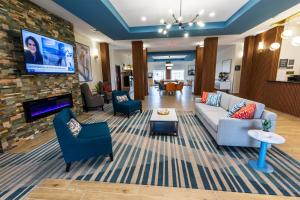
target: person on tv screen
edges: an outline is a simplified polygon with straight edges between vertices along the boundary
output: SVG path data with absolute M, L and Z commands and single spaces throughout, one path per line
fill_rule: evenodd
M 43 64 L 43 58 L 40 52 L 39 45 L 36 39 L 32 36 L 28 36 L 25 40 L 25 43 L 28 49 L 28 50 L 25 51 L 25 62 L 31 64 Z

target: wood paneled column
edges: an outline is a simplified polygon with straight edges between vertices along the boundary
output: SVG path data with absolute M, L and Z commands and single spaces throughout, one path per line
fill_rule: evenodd
M 255 36 L 249 36 L 245 38 L 244 43 L 243 55 L 241 72 L 240 87 L 239 91 L 239 95 L 244 98 L 249 98 L 249 94 L 251 83 L 252 65 L 253 61 L 253 57 L 255 41 Z
M 147 96 L 148 94 L 148 66 L 147 57 L 148 59 L 147 54 L 147 49 L 145 49 L 143 50 L 143 54 L 144 70 L 143 68 L 144 72 L 144 96 Z
M 197 45 L 195 53 L 196 57 L 195 62 L 195 69 L 194 86 L 194 94 L 197 95 L 201 95 L 201 82 L 202 78 L 203 64 L 203 56 L 204 48 Z
M 166 76 L 165 78 L 167 79 L 171 79 L 171 69 L 166 69 L 169 67 L 165 66 Z
M 109 44 L 107 43 L 100 43 L 100 55 L 101 59 L 102 71 L 103 81 L 111 82 L 110 64 L 109 49 Z
M 143 100 L 144 98 L 144 72 L 143 49 L 143 42 L 141 41 L 132 41 L 132 56 L 133 70 L 134 90 L 134 99 L 139 100 Z
M 204 45 L 203 64 L 202 74 L 201 87 L 201 91 L 213 92 L 215 89 L 214 90 L 215 81 L 216 61 L 217 57 L 218 39 L 217 37 L 214 37 L 210 38 L 206 38 L 204 41 Z

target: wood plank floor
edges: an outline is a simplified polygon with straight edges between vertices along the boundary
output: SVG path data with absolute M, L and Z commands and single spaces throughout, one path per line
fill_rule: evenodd
M 37 187 L 36 186 L 24 200 L 35 200 L 39 199 L 48 200 L 172 200 L 176 199 L 185 200 L 227 200 L 281 200 L 283 199 L 288 200 L 299 199 L 299 198 L 276 196 L 272 196 L 252 194 L 240 193 L 227 192 L 193 189 L 174 188 L 168 187 L 152 186 L 128 184 L 105 183 L 71 180 L 49 179 L 44 179 Z

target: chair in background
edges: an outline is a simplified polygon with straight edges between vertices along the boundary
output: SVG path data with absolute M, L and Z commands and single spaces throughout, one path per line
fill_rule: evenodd
M 170 83 L 166 84 L 166 90 L 168 94 L 174 94 L 176 90 L 176 84 L 174 83 Z
M 104 95 L 104 99 L 106 103 L 109 103 L 112 98 L 112 90 L 110 82 L 105 82 L 99 81 L 98 84 L 98 93 L 102 95 Z
M 180 91 L 181 93 L 184 86 L 184 82 L 180 81 L 176 86 L 176 90 Z
M 114 112 L 114 115 L 116 115 L 116 113 L 121 113 L 126 114 L 129 119 L 130 115 L 130 114 L 136 111 L 140 110 L 141 113 L 142 111 L 142 104 L 140 100 L 132 100 L 129 95 L 127 91 L 113 91 L 112 94 L 112 100 Z M 129 101 L 119 102 L 118 103 L 117 96 L 124 96 L 122 95 L 126 95 Z
M 101 155 L 110 156 L 111 161 L 113 161 L 112 140 L 107 122 L 102 122 L 87 124 L 80 123 L 81 127 L 81 130 L 77 136 L 73 135 L 67 124 L 73 117 L 77 122 L 76 117 L 72 111 L 68 107 L 58 113 L 55 117 L 53 121 L 54 126 L 57 137 L 64 159 L 66 163 L 66 171 L 69 172 L 72 162 L 90 158 L 95 157 Z
M 81 92 L 83 99 L 84 108 L 87 112 L 89 109 L 93 109 L 101 107 L 102 110 L 104 110 L 103 105 L 104 105 L 104 101 L 103 97 L 98 94 L 92 94 L 91 90 L 90 89 L 88 84 L 86 83 L 80 84 Z

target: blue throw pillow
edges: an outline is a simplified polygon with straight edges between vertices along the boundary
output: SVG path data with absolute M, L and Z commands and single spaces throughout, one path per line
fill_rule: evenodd
M 219 107 L 220 107 L 221 95 L 220 93 L 216 94 L 212 93 L 209 93 L 206 103 L 208 105 Z
M 241 109 L 241 108 L 246 106 L 246 101 L 244 100 L 234 105 L 230 108 L 229 109 L 227 115 L 227 117 L 230 117 L 235 113 Z

